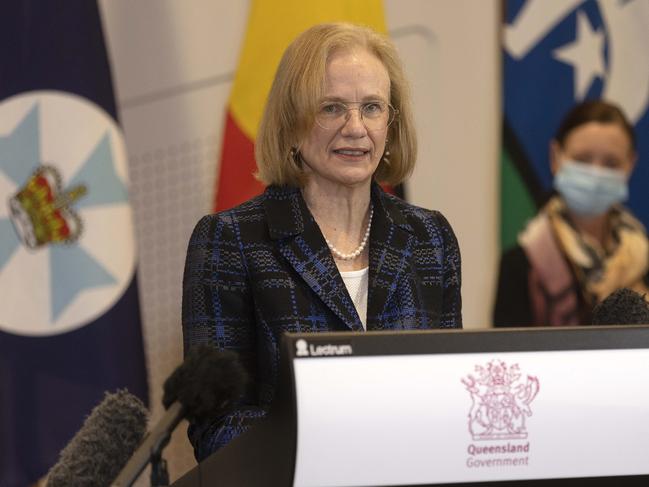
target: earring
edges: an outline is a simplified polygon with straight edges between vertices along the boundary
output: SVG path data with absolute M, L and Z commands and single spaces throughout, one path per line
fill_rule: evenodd
M 385 144 L 385 148 L 384 153 L 381 160 L 385 165 L 389 166 L 390 164 L 389 155 L 390 157 L 390 152 L 388 148 L 389 143 L 389 139 L 387 138 L 386 137 Z
M 300 153 L 296 147 L 291 147 L 290 151 L 289 152 L 289 158 L 299 167 L 301 167 L 302 162 Z

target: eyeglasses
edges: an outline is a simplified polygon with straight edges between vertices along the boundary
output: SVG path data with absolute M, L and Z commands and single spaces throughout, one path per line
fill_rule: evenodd
M 321 127 L 328 130 L 338 130 L 348 121 L 351 115 L 351 110 L 358 110 L 360 117 L 368 131 L 378 131 L 387 128 L 394 120 L 399 111 L 387 103 L 381 101 L 359 102 L 339 102 L 327 101 L 320 105 L 315 118 L 316 123 Z

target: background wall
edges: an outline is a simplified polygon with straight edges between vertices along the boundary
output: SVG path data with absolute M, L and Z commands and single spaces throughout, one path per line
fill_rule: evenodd
M 182 360 L 182 342 L 180 321 L 181 281 L 187 241 L 196 221 L 211 210 L 226 104 L 246 27 L 248 3 L 205 0 L 101 0 L 103 19 L 130 162 L 131 189 L 139 249 L 139 281 L 154 420 L 161 414 L 162 382 Z M 385 5 L 389 31 L 403 58 L 413 86 L 415 109 L 421 145 L 416 172 L 406 186 L 408 199 L 415 204 L 441 210 L 451 222 L 459 239 L 463 261 L 464 322 L 467 328 L 488 327 L 497 258 L 497 186 L 500 139 L 499 43 L 500 3 L 496 0 L 386 0 Z M 195 464 L 183 425 L 176 432 L 166 452 L 173 480 Z

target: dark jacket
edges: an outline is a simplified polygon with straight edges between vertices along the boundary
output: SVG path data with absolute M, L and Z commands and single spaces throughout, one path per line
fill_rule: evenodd
M 501 257 L 496 297 L 493 312 L 493 327 L 500 328 L 538 326 L 552 326 L 549 322 L 540 322 L 535 318 L 530 291 L 530 274 L 532 267 L 524 249 L 519 244 L 503 253 Z M 583 298 L 576 276 L 573 276 L 573 285 L 570 291 L 575 295 L 577 306 L 573 315 L 578 316 L 579 323 L 590 325 L 592 308 Z
M 270 187 L 261 195 L 233 209 L 201 219 L 195 228 L 189 244 L 183 286 L 183 330 L 185 351 L 198 344 L 207 343 L 238 352 L 253 381 L 248 395 L 235 412 L 217 421 L 190 425 L 189 435 L 198 459 L 202 459 L 247 429 L 251 420 L 264 416 L 273 398 L 277 377 L 280 339 L 284 332 L 363 331 L 361 322 L 322 234 L 306 205 L 299 190 L 292 188 Z M 420 329 L 461 327 L 460 256 L 457 241 L 447 220 L 438 212 L 418 208 L 389 195 L 374 184 L 372 190 L 374 213 L 370 235 L 367 331 L 389 329 Z

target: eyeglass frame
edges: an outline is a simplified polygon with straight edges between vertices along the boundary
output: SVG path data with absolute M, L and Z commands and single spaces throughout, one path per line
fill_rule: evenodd
M 318 112 L 315 113 L 314 119 L 315 123 L 321 128 L 325 130 L 338 130 L 344 126 L 348 122 L 351 117 L 351 110 L 355 109 L 358 110 L 360 119 L 367 130 L 371 132 L 387 129 L 396 119 L 399 114 L 399 110 L 393 106 L 391 104 L 381 100 L 375 100 L 360 102 L 347 102 L 339 100 L 325 100 L 318 105 Z M 362 110 L 362 106 L 370 104 L 381 104 L 386 106 L 388 110 L 389 116 L 386 126 L 379 129 L 368 129 Z M 344 121 L 336 128 L 325 127 L 318 122 L 318 115 L 322 107 L 329 104 L 334 105 L 341 105 L 345 107 L 345 113 L 343 117 Z M 358 105 L 355 107 L 349 106 L 351 105 Z

